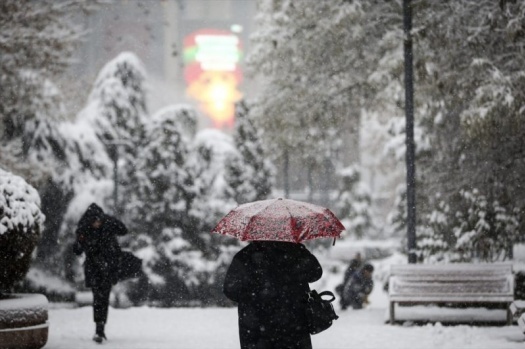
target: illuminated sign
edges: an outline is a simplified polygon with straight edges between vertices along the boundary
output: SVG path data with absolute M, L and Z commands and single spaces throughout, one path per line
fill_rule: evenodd
M 242 55 L 242 49 L 239 37 L 228 31 L 209 29 L 202 29 L 187 36 L 184 40 L 184 75 L 187 85 L 186 93 L 192 98 L 198 101 L 202 111 L 213 120 L 215 128 L 232 127 L 234 119 L 234 103 L 242 98 L 242 93 L 237 89 L 242 79 L 242 74 L 239 67 L 239 63 Z

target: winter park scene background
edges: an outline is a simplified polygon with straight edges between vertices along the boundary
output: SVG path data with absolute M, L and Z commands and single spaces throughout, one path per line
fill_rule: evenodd
M 415 232 L 417 264 L 442 266 L 461 263 L 512 266 L 514 300 L 525 300 L 525 186 L 525 0 L 402 1 L 348 0 L 92 0 L 0 0 L 0 338 L 12 329 L 7 324 L 43 316 L 49 334 L 45 348 L 94 348 L 91 291 L 84 286 L 83 259 L 72 254 L 76 226 L 83 212 L 93 202 L 124 222 L 130 232 L 118 239 L 121 247 L 142 259 L 143 276 L 118 283 L 112 290 L 106 346 L 115 348 L 239 348 L 236 304 L 222 294 L 223 279 L 234 254 L 247 244 L 236 239 L 210 233 L 220 219 L 240 204 L 282 196 L 330 208 L 346 228 L 339 239 L 320 239 L 304 242 L 323 267 L 323 277 L 310 288 L 335 291 L 350 260 L 358 253 L 374 266 L 374 288 L 363 310 L 342 310 L 337 300 L 333 303 L 339 318 L 328 330 L 312 336 L 313 348 L 522 348 L 525 341 L 524 329 L 516 321 L 506 326 L 506 308 L 422 305 L 396 308 L 396 324 L 388 323 L 389 296 L 387 288 L 392 265 L 408 264 L 405 93 L 403 5 L 409 2 L 412 12 L 416 210 Z M 26 299 L 13 299 L 12 294 L 32 294 Z

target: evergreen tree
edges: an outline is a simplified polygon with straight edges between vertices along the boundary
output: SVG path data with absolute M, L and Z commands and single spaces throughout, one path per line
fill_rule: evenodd
M 225 176 L 228 161 L 232 158 L 241 159 L 231 137 L 217 130 L 203 130 L 196 134 L 196 112 L 187 106 L 172 106 L 159 111 L 145 129 L 146 141 L 137 161 L 138 176 L 141 180 L 135 189 L 138 195 L 132 215 L 137 218 L 133 226 L 141 233 L 130 243 L 138 256 L 144 259 L 149 287 L 144 287 L 139 298 L 149 297 L 150 301 L 158 300 L 165 305 L 187 304 L 192 301 L 220 303 L 223 297 L 220 286 L 222 274 L 233 253 L 228 245 L 236 245 L 237 241 L 222 243 L 219 236 L 211 236 L 210 232 L 218 221 L 235 205 L 233 198 L 229 196 Z M 130 290 L 130 298 L 134 298 L 135 289 L 143 287 L 140 283 Z
M 159 232 L 166 227 L 172 227 L 183 228 L 188 226 L 187 218 L 195 193 L 193 179 L 188 163 L 192 143 L 196 134 L 197 120 L 196 112 L 191 108 L 184 106 L 169 106 L 157 112 L 146 126 L 145 131 L 145 141 L 138 155 L 136 166 L 139 180 L 138 187 L 133 188 L 136 193 L 136 201 L 132 209 L 131 215 L 139 231 L 141 227 L 147 227 L 150 232 Z
M 135 166 L 139 149 L 143 146 L 144 136 L 144 126 L 147 115 L 147 109 L 145 87 L 146 74 L 141 62 L 133 53 L 124 52 L 105 65 L 100 72 L 95 82 L 86 107 L 84 113 L 89 120 L 97 135 L 104 145 L 107 153 L 115 162 L 118 158 L 118 184 L 126 202 L 114 202 L 113 204 L 118 213 L 122 206 L 132 205 L 136 198 L 134 188 L 140 179 L 135 177 L 137 172 Z
M 76 162 L 76 154 L 67 150 L 74 141 L 69 135 L 61 132 L 60 125 L 67 116 L 62 93 L 54 83 L 69 65 L 71 56 L 82 35 L 83 28 L 73 18 L 81 11 L 88 12 L 95 9 L 98 1 L 66 0 L 58 2 L 50 0 L 35 1 L 25 0 L 5 0 L 0 3 L 0 26 L 2 30 L 2 44 L 0 48 L 0 129 L 2 134 L 0 148 L 0 161 L 5 168 L 26 178 L 39 192 L 42 202 L 42 211 L 48 219 L 37 249 L 37 264 L 43 263 L 54 272 L 59 272 L 63 269 L 60 257 L 59 230 L 72 193 L 73 169 L 72 163 Z
M 496 200 L 492 200 L 481 194 L 476 188 L 472 190 L 461 190 L 457 195 L 457 199 L 450 205 L 441 200 L 438 194 L 436 209 L 426 216 L 423 232 L 418 243 L 418 247 L 424 260 L 430 262 L 471 262 L 475 261 L 490 262 L 512 258 L 512 245 L 517 239 L 519 235 L 519 210 L 509 211 Z
M 340 179 L 339 190 L 339 194 L 336 208 L 338 215 L 346 229 L 347 235 L 351 234 L 359 238 L 369 235 L 373 232 L 373 225 L 371 215 L 371 198 L 369 190 L 365 183 L 361 179 L 361 174 L 359 169 L 354 166 L 337 171 Z
M 263 137 L 273 157 L 300 156 L 307 153 L 309 158 L 300 160 L 310 162 L 312 167 L 324 167 L 327 158 L 333 158 L 341 146 L 340 140 L 348 129 L 359 123 L 361 96 L 353 91 L 364 81 L 364 72 L 359 65 L 366 51 L 359 49 L 347 49 L 359 46 L 365 37 L 362 28 L 364 12 L 360 2 L 339 2 L 308 0 L 299 2 L 267 0 L 258 2 L 259 11 L 256 17 L 256 29 L 251 38 L 253 47 L 246 61 L 250 72 L 264 76 L 265 84 L 252 109 L 258 127 L 264 130 Z M 295 149 L 301 149 L 301 153 L 295 154 Z
M 194 221 L 194 226 L 193 233 L 202 236 L 202 241 L 208 241 L 209 232 L 213 229 L 217 222 L 236 205 L 234 198 L 227 189 L 226 172 L 227 165 L 232 161 L 236 161 L 240 163 L 240 155 L 234 144 L 232 137 L 218 130 L 205 129 L 198 132 L 194 143 L 192 159 L 192 168 L 197 195 L 192 205 L 191 210 Z M 217 248 L 208 242 L 202 248 L 206 251 L 217 251 Z
M 235 144 L 241 156 L 239 157 L 233 157 L 225 164 L 227 165 L 225 176 L 230 188 L 233 192 L 232 195 L 238 204 L 254 201 L 266 199 L 271 192 L 272 182 L 272 168 L 265 156 L 261 140 L 261 136 L 250 117 L 249 110 L 246 102 L 242 101 L 236 105 L 236 109 L 234 139 Z
M 507 211 L 523 210 L 525 206 L 525 195 L 518 174 L 523 171 L 523 164 L 520 160 L 524 131 L 521 111 L 524 105 L 523 74 L 524 60 L 522 49 L 525 42 L 521 34 L 524 29 L 524 4 L 520 2 L 501 2 L 468 0 L 451 3 L 418 1 L 413 3 L 414 25 L 418 30 L 414 31 L 414 62 L 417 91 L 416 96 L 416 114 L 428 140 L 429 152 L 417 160 L 418 190 L 418 215 L 423 217 L 441 208 L 434 206 L 437 202 L 426 200 L 439 191 L 442 201 L 455 210 L 465 212 L 471 205 L 456 193 L 467 186 L 483 188 L 485 194 Z M 377 28 L 385 33 L 392 32 L 394 22 L 400 29 L 402 21 L 402 10 L 397 2 L 387 2 L 381 5 L 386 11 L 377 12 L 385 25 Z M 392 66 L 384 81 L 392 81 L 396 74 L 396 67 Z M 387 83 L 379 87 L 387 92 Z M 393 47 L 390 52 L 402 51 Z M 396 40 L 399 48 L 402 40 Z M 377 48 L 382 45 L 370 45 Z
M 80 10 L 88 11 L 93 9 L 96 1 L 88 3 L 81 0 L 67 0 L 59 2 L 48 0 L 36 1 L 24 0 L 5 0 L 0 3 L 0 25 L 2 29 L 2 45 L 0 49 L 0 98 L 2 102 L 0 106 L 0 124 L 2 128 L 2 141 L 9 141 L 24 134 L 27 121 L 33 120 L 38 116 L 52 119 L 61 116 L 54 113 L 57 104 L 49 94 L 48 84 L 68 67 L 71 55 L 81 36 L 81 27 L 73 20 L 73 16 Z

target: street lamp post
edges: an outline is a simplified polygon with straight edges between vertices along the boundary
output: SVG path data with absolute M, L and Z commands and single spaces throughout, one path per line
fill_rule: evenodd
M 415 251 L 416 249 L 416 203 L 415 194 L 416 190 L 415 175 L 415 153 L 414 130 L 414 116 L 413 93 L 413 63 L 412 40 L 411 29 L 412 31 L 412 11 L 411 0 L 403 0 L 404 44 L 405 91 L 406 134 L 406 157 L 407 179 L 407 235 L 408 263 L 416 263 L 417 260 Z
M 118 172 L 119 150 L 119 146 L 129 146 L 129 142 L 117 140 L 113 140 L 111 141 L 106 141 L 105 143 L 108 147 L 108 153 L 110 157 L 113 162 L 113 179 L 114 183 L 113 194 L 113 203 L 114 205 L 113 210 L 114 215 L 118 216 L 121 212 L 120 213 L 120 208 L 118 202 Z

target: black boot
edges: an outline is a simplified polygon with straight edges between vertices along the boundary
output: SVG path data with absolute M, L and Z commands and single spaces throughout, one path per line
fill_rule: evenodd
M 107 340 L 107 339 L 104 332 L 104 328 L 105 324 L 103 322 L 100 322 L 96 323 L 96 332 L 94 337 L 93 338 L 94 341 L 98 343 L 102 343 L 104 341 L 102 340 Z

